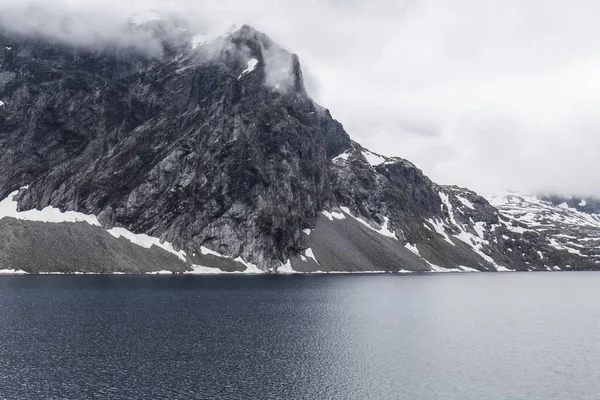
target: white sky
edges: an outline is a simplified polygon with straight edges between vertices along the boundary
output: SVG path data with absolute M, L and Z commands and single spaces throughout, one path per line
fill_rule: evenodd
M 115 34 L 113 20 L 154 9 L 179 15 L 203 30 L 224 30 L 231 25 L 247 23 L 266 33 L 281 45 L 300 56 L 311 94 L 339 120 L 353 138 L 375 152 L 410 159 L 435 181 L 445 184 L 457 184 L 487 193 L 506 189 L 600 195 L 600 159 L 597 155 L 600 143 L 600 0 L 306 0 L 173 0 L 169 1 L 147 0 L 0 0 L 4 15 L 24 25 L 62 29 L 67 18 L 77 18 L 75 36 L 84 38 L 90 29 L 105 35 Z M 44 15 L 39 22 L 29 16 Z

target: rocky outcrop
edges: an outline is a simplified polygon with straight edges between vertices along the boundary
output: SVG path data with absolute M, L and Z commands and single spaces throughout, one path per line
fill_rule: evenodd
M 480 196 L 465 189 L 438 186 L 405 159 L 380 157 L 351 140 L 339 122 L 307 95 L 298 58 L 273 43 L 268 37 L 246 26 L 221 38 L 196 46 L 185 35 L 173 37 L 169 30 L 154 28 L 165 47 L 160 56 L 109 45 L 101 49 L 83 49 L 7 33 L 0 34 L 0 198 L 13 200 L 11 192 L 23 188 L 14 198 L 20 211 L 50 208 L 97 216 L 98 226 L 81 228 L 82 235 L 116 228 L 161 239 L 183 254 L 185 266 L 199 265 L 240 272 L 255 265 L 263 271 L 413 271 L 541 269 L 552 263 L 562 267 L 570 252 L 549 246 L 543 234 L 519 230 L 520 222 L 503 215 Z M 0 252 L 11 257 L 7 268 L 37 271 L 48 269 L 77 269 L 75 260 L 64 267 L 41 254 L 34 263 L 19 261 L 14 240 Z M 22 227 L 7 217 L 0 220 L 0 229 L 13 237 Z M 48 233 L 46 224 L 29 222 L 26 230 Z M 120 239 L 102 236 L 101 245 L 109 249 Z M 583 259 L 569 261 L 570 267 L 592 268 Z M 141 263 L 163 263 L 166 269 L 180 270 L 154 258 Z M 131 254 L 118 243 L 114 254 Z M 112 262 L 120 270 L 127 270 L 127 262 Z M 157 269 L 141 267 L 138 262 L 131 272 Z M 52 236 L 59 237 L 61 228 L 52 226 Z M 92 267 L 105 273 L 112 267 Z M 36 246 L 24 239 L 34 253 Z M 540 251 L 547 259 L 535 259 Z

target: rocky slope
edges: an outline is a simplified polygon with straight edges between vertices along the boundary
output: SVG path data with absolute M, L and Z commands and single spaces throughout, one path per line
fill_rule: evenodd
M 327 110 L 314 103 L 305 90 L 299 59 L 272 42 L 268 37 L 247 26 L 201 45 L 182 32 L 174 33 L 157 25 L 131 28 L 150 29 L 163 44 L 160 56 L 111 45 L 96 49 L 85 49 L 4 32 L 0 36 L 0 200 L 1 270 L 84 272 L 143 272 L 164 270 L 184 272 L 399 271 L 492 271 L 558 268 L 596 268 L 588 258 L 553 244 L 544 232 L 528 230 L 510 213 L 504 215 L 478 195 L 465 189 L 438 186 L 405 159 L 380 157 L 355 143 Z

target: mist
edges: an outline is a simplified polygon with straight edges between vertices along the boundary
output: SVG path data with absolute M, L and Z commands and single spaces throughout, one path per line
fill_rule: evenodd
M 600 196 L 600 158 L 595 154 L 600 147 L 600 118 L 596 110 L 600 109 L 600 43 L 594 39 L 600 35 L 600 3 L 595 1 L 531 0 L 439 0 L 373 1 L 311 0 L 303 1 L 181 0 L 167 1 L 25 0 L 20 2 L 0 0 L 0 25 L 26 35 L 44 36 L 71 45 L 93 47 L 110 42 L 141 49 L 158 56 L 162 46 L 150 35 L 130 33 L 131 22 L 143 22 L 162 16 L 193 33 L 214 37 L 226 31 L 233 25 L 249 24 L 270 36 L 277 44 L 299 55 L 310 95 L 340 120 L 352 138 L 374 151 L 411 160 L 438 183 L 463 185 L 484 193 L 510 190 L 579 195 Z

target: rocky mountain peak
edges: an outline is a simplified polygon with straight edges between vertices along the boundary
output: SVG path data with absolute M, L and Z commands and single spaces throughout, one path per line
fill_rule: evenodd
M 224 51 L 226 56 L 230 56 L 229 51 L 233 48 L 237 54 L 242 56 L 246 63 L 248 69 L 256 67 L 263 70 L 264 75 L 264 83 L 268 86 L 278 91 L 286 94 L 293 93 L 305 96 L 307 95 L 302 74 L 302 70 L 298 56 L 289 52 L 277 44 L 265 34 L 258 31 L 248 25 L 244 25 L 226 36 L 226 38 L 232 46 L 224 46 Z
M 153 21 L 133 27 L 161 40 L 162 54 L 157 58 L 128 47 L 89 48 L 7 33 L 0 35 L 0 197 L 0 241 L 8 245 L 0 249 L 0 258 L 19 268 L 74 269 L 85 263 L 104 270 L 112 268 L 103 264 L 107 253 L 123 270 L 142 270 L 146 259 L 130 244 L 168 250 L 165 256 L 152 255 L 151 260 L 171 258 L 177 272 L 205 266 L 227 271 L 407 271 L 449 271 L 595 268 L 596 264 L 571 246 L 559 246 L 542 229 L 531 230 L 514 215 L 504 215 L 473 191 L 435 184 L 409 161 L 375 154 L 352 141 L 339 122 L 312 100 L 305 91 L 299 59 L 248 25 L 209 41 Z M 67 226 L 47 228 L 37 222 L 48 216 Z M 61 237 L 79 245 L 61 246 Z M 54 257 L 52 248 L 59 247 L 63 258 Z M 97 255 L 81 261 L 80 253 Z M 92 226 L 69 225 L 89 221 Z

